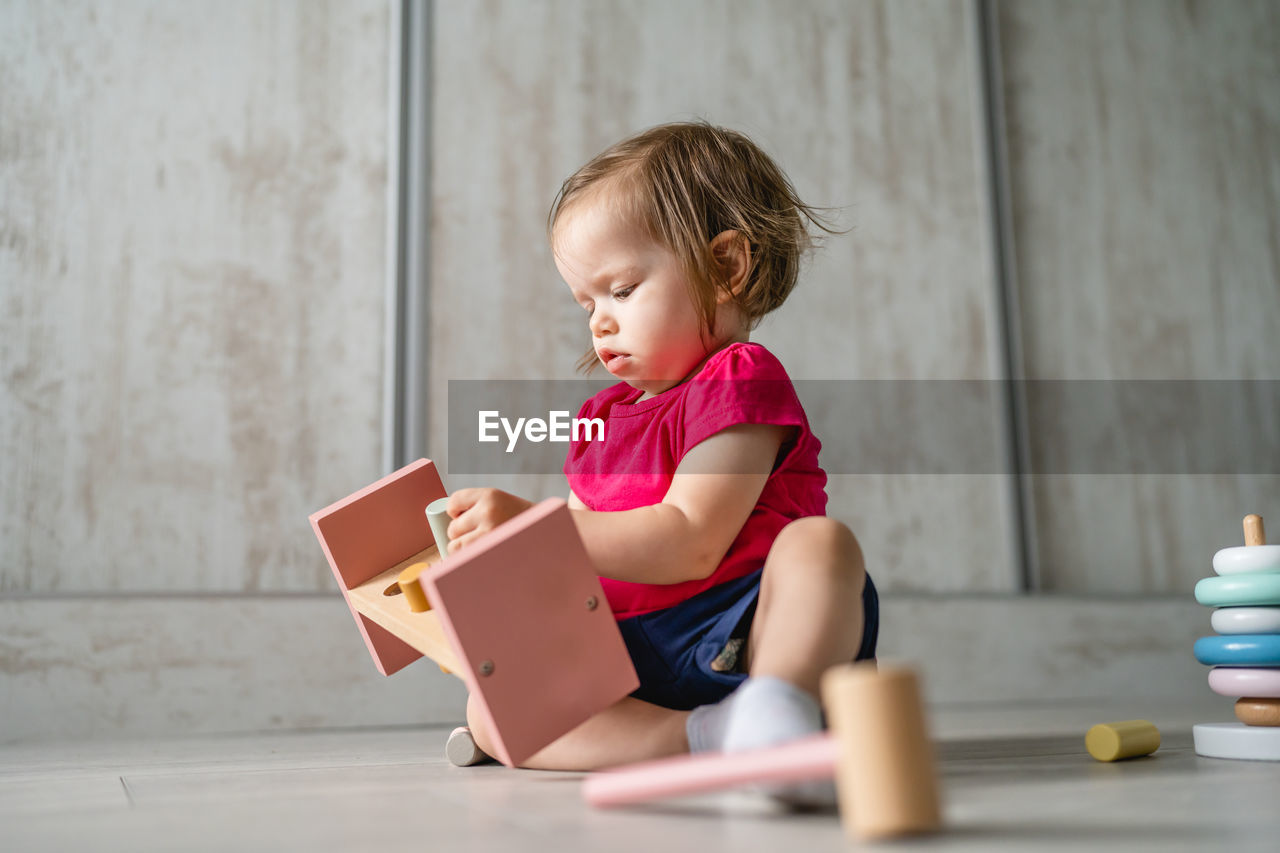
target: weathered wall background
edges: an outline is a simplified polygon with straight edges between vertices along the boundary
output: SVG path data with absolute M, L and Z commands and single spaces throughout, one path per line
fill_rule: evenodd
M 460 720 L 461 685 L 424 664 L 391 681 L 373 672 L 304 517 L 381 474 L 392 135 L 390 68 L 400 40 L 396 0 L 53 3 L 0 1 L 0 739 Z M 1003 377 L 973 4 L 960 2 L 448 2 L 433 3 L 429 393 L 438 413 L 449 378 L 568 378 L 587 338 L 580 311 L 563 292 L 544 241 L 545 211 L 562 178 L 608 143 L 649 124 L 698 116 L 745 130 L 778 158 L 808 202 L 835 207 L 849 233 L 827 239 L 790 302 L 757 332 L 799 379 L 993 379 Z M 1280 196 L 1280 7 L 1264 2 L 998 3 L 1021 329 L 1027 376 L 1078 378 L 1280 378 L 1279 204 Z M 1021 601 L 1008 482 L 999 476 L 835 476 L 831 509 L 857 529 L 886 600 L 885 655 L 924 659 L 934 701 L 1103 695 L 1127 684 L 1167 697 L 1204 690 L 1186 649 L 1199 628 L 1188 588 L 1215 549 L 1238 538 L 1238 517 L 1280 496 L 1280 477 L 1036 478 L 1036 521 L 1044 586 L 1081 593 L 1146 593 L 1114 603 L 1081 596 Z M 531 496 L 563 493 L 558 477 L 522 477 L 503 484 Z M 444 421 L 432 417 L 429 446 L 444 448 Z M 1052 441 L 1054 424 L 1032 424 L 1041 441 Z
M 1026 376 L 1037 379 L 1280 379 L 1280 5 L 1273 2 L 1019 2 L 999 4 L 1014 233 Z M 1266 475 L 1045 476 L 1034 481 L 1035 523 L 1043 585 L 1049 589 L 1106 593 L 1189 593 L 1219 547 L 1243 543 L 1240 520 L 1248 511 L 1280 513 L 1280 476 Z M 1063 425 L 1042 419 L 1031 422 L 1033 465 L 1062 438 Z
M 360 705 L 361 687 L 377 684 L 305 519 L 308 513 L 381 474 L 391 7 L 386 1 L 180 3 L 138 1 L 42 3 L 0 2 L 0 549 L 0 593 L 7 599 L 0 627 L 0 738 L 307 725 L 380 715 Z M 458 696 L 404 684 L 387 693 L 448 712 Z
M 3 3 L 0 10 L 0 276 L 4 430 L 0 434 L 0 590 L 26 593 L 315 591 L 329 586 L 304 517 L 318 501 L 378 472 L 382 383 L 388 100 L 387 3 L 368 0 L 354 3 Z

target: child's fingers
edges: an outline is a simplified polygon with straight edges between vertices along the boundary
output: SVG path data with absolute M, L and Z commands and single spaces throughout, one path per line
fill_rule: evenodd
M 450 553 L 453 553 L 466 547 L 468 544 L 481 535 L 482 531 L 473 530 L 455 539 L 451 538 L 449 544 Z
M 491 520 L 494 488 L 468 488 L 459 490 L 451 495 L 447 511 L 453 519 L 448 526 L 447 533 L 452 550 L 458 542 L 457 547 L 464 547 L 466 543 L 493 525 Z
M 461 542 L 465 536 L 477 528 L 477 520 L 472 512 L 468 510 L 453 518 L 446 531 L 451 549 L 455 547 L 455 543 Z
M 530 506 L 529 502 L 493 488 L 471 488 L 459 490 L 451 495 L 447 510 L 452 519 L 447 529 L 450 551 L 466 547 L 469 543 Z
M 487 489 L 473 487 L 460 489 L 450 494 L 446 510 L 450 517 L 456 519 L 479 501 Z

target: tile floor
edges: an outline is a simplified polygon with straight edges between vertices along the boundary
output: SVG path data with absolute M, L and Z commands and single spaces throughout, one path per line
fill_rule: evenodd
M 613 811 L 594 811 L 580 800 L 581 774 L 511 770 L 497 766 L 453 768 L 442 757 L 446 728 L 420 728 L 299 732 L 0 747 L 0 850 L 205 850 L 410 851 L 437 850 L 568 851 L 844 851 L 861 846 L 843 836 L 836 813 L 790 814 L 745 793 L 726 793 Z M 1190 747 L 1190 723 L 1230 719 L 1230 703 L 1210 700 L 1190 708 L 1175 702 L 1125 702 L 932 709 L 948 828 L 942 835 L 874 846 L 907 849 L 1267 850 L 1280 851 L 1280 763 L 1222 761 L 1197 757 Z M 1113 764 L 1097 764 L 1083 752 L 1083 733 L 1091 723 L 1135 717 L 1153 719 L 1162 731 L 1163 744 L 1154 757 Z

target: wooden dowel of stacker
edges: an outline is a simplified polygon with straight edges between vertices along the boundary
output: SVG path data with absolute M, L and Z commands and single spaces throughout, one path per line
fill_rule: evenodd
M 1265 531 L 1262 517 L 1256 514 L 1250 514 L 1244 518 L 1243 523 L 1245 542 L 1246 546 L 1260 546 L 1266 544 Z

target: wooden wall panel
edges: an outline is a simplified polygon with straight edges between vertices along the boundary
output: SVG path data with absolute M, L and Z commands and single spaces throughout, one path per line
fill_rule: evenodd
M 1043 2 L 1000 3 L 999 14 L 1025 374 L 1036 379 L 1280 379 L 1280 50 L 1280 6 L 1266 2 Z M 1189 592 L 1196 579 L 1207 574 L 1214 549 L 1240 543 L 1240 519 L 1250 511 L 1280 515 L 1280 476 L 1189 476 L 1172 468 L 1162 476 L 1042 476 L 1035 481 L 1036 525 L 1044 584 L 1054 590 Z M 1051 420 L 1031 421 L 1033 458 L 1043 460 L 1068 426 Z
M 108 590 L 332 590 L 332 581 L 306 521 L 306 514 L 379 476 L 381 438 L 388 142 L 389 5 L 383 0 L 299 3 L 5 3 L 0 10 L 0 512 L 0 590 L 50 592 Z

